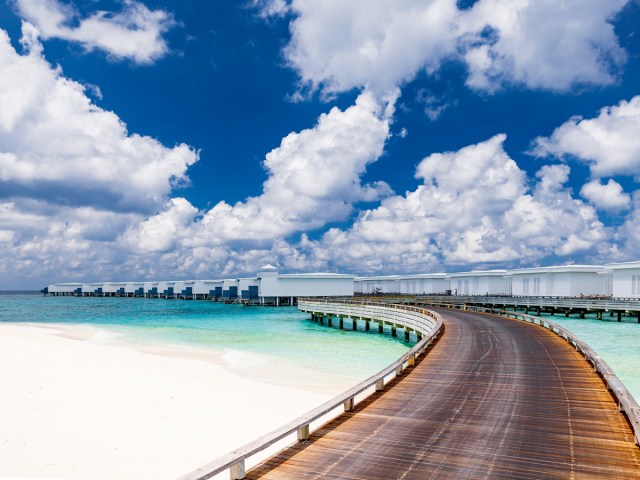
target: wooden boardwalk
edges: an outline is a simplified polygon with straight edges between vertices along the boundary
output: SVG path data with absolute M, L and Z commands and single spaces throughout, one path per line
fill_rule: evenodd
M 356 412 L 343 415 L 312 434 L 310 440 L 285 450 L 246 473 L 249 479 L 348 479 L 352 480 L 407 479 L 640 479 L 640 451 L 633 441 L 633 433 L 604 385 L 581 356 L 559 337 L 540 327 L 523 322 L 469 312 L 441 310 L 445 324 L 445 332 L 432 351 L 382 394 L 375 394 L 357 406 Z

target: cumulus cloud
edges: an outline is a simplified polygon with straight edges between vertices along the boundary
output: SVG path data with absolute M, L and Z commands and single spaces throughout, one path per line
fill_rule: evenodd
M 531 88 L 539 88 L 564 91 L 577 84 L 607 85 L 614 81 L 616 69 L 626 61 L 626 54 L 619 44 L 611 21 L 629 0 L 517 0 L 479 0 L 461 19 L 461 29 L 467 36 L 464 40 L 466 47 L 463 55 L 469 70 L 468 85 L 475 89 L 493 91 L 505 83 L 521 84 Z
M 573 157 L 588 164 L 594 177 L 621 175 L 632 175 L 637 176 L 640 171 L 640 117 L 640 96 L 636 96 L 629 101 L 622 101 L 617 105 L 601 109 L 597 117 L 589 119 L 575 116 L 556 129 L 550 137 L 539 137 L 535 141 L 532 153 L 539 156 Z
M 160 207 L 175 184 L 188 181 L 185 170 L 199 158 L 196 151 L 184 144 L 169 149 L 155 139 L 137 134 L 129 134 L 126 127 L 116 114 L 99 108 L 88 98 L 82 85 L 63 76 L 60 68 L 54 68 L 41 56 L 41 49 L 32 35 L 33 27 L 25 23 L 23 43 L 29 46 L 29 53 L 19 55 L 12 46 L 5 31 L 0 32 L 0 122 L 0 197 L 24 196 L 45 199 L 51 202 L 79 205 L 90 205 L 104 209 L 133 210 L 150 213 Z
M 623 224 L 616 230 L 616 242 L 613 249 L 608 252 L 609 256 L 621 261 L 628 260 L 636 260 L 638 257 L 638 245 L 640 242 L 640 190 L 636 190 L 631 197 L 631 201 L 630 210 Z
M 184 236 L 188 235 L 188 231 L 199 211 L 183 198 L 172 198 L 166 204 L 164 209 L 159 213 L 146 219 L 141 223 L 130 226 L 121 239 L 125 245 L 139 253 L 160 252 L 167 251 L 175 247 Z
M 432 154 L 417 165 L 416 177 L 424 181 L 416 190 L 384 199 L 379 207 L 362 212 L 352 227 L 346 230 L 330 229 L 318 242 L 304 238 L 299 246 L 330 266 L 354 269 L 359 272 L 399 271 L 425 271 L 434 266 L 451 265 L 505 264 L 511 262 L 529 262 L 551 255 L 567 255 L 592 249 L 606 238 L 606 233 L 593 208 L 574 198 L 566 187 L 569 171 L 567 165 L 551 165 L 540 168 L 533 191 L 528 189 L 526 175 L 504 151 L 505 135 L 497 135 L 489 140 L 451 152 Z
M 479 0 L 469 9 L 459 10 L 456 0 L 400 0 L 390 4 L 384 0 L 334 1 L 315 2 L 306 0 L 292 0 L 288 6 L 277 2 L 296 16 L 290 24 L 291 39 L 284 52 L 289 63 L 299 74 L 303 86 L 312 90 L 320 90 L 327 96 L 355 88 L 367 88 L 376 92 L 383 92 L 412 79 L 420 71 L 436 73 L 445 60 L 463 61 L 468 69 L 468 84 L 471 88 L 491 92 L 506 84 L 516 84 L 528 87 L 564 91 L 577 84 L 607 85 L 615 80 L 616 70 L 626 60 L 626 54 L 619 44 L 611 22 L 629 0 L 570 0 L 559 2 L 552 0 Z
M 143 224 L 147 230 L 153 230 L 153 225 L 144 224 L 145 216 L 162 209 L 175 186 L 188 181 L 186 169 L 198 159 L 197 151 L 186 145 L 167 147 L 152 138 L 129 132 L 117 115 L 99 108 L 88 98 L 82 85 L 64 76 L 60 68 L 54 68 L 43 58 L 35 27 L 25 22 L 21 42 L 26 53 L 20 54 L 13 48 L 5 31 L 0 30 L 0 172 L 0 271 L 8 276 L 9 285 L 15 289 L 14 277 L 75 279 L 88 278 L 114 278 L 119 272 L 129 278 L 142 270 L 141 261 L 131 257 L 134 252 L 120 239 L 135 226 Z M 153 259 L 143 262 L 147 271 L 154 268 Z M 156 231 L 158 245 L 167 241 Z M 142 243 L 142 250 L 149 250 L 150 246 Z M 180 207 L 180 198 L 173 201 Z
M 162 10 L 151 10 L 141 3 L 134 0 L 124 0 L 122 10 L 118 12 L 97 11 L 84 19 L 72 4 L 64 4 L 57 0 L 15 0 L 15 4 L 20 15 L 38 28 L 39 33 L 43 39 L 57 38 L 78 43 L 87 51 L 102 50 L 112 59 L 129 59 L 140 64 L 149 64 L 168 53 L 169 49 L 163 34 L 173 26 L 175 22 L 170 14 Z
M 362 201 L 375 201 L 392 192 L 386 183 L 361 184 L 360 178 L 367 166 L 381 155 L 386 140 L 389 136 L 389 119 L 395 98 L 391 98 L 387 107 L 383 109 L 370 93 L 362 93 L 355 104 L 343 111 L 335 107 L 328 114 L 322 114 L 313 128 L 291 133 L 282 140 L 281 145 L 267 154 L 264 164 L 268 177 L 263 186 L 263 194 L 232 205 L 221 201 L 190 226 L 184 240 L 185 246 L 219 245 L 231 242 L 238 244 L 254 244 L 285 237 L 296 232 L 311 230 L 324 226 L 328 222 L 344 220 L 352 213 L 355 203 Z M 128 239 L 137 238 L 141 249 L 153 244 L 158 231 L 173 231 L 175 205 L 170 205 L 168 209 L 147 221 L 147 225 Z M 158 242 L 167 249 L 170 243 Z
M 623 210 L 629 207 L 631 202 L 631 197 L 623 191 L 622 186 L 613 179 L 609 179 L 606 184 L 602 184 L 599 180 L 595 179 L 585 184 L 581 189 L 580 194 L 596 207 L 604 210 L 617 211 Z

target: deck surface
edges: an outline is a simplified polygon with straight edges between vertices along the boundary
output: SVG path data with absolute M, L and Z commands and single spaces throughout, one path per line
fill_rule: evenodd
M 285 450 L 247 473 L 249 479 L 348 479 L 353 480 L 402 479 L 640 479 L 640 451 L 634 443 L 632 432 L 604 385 L 580 355 L 560 338 L 538 326 L 488 315 L 439 309 L 445 324 L 445 333 L 429 353 L 382 395 L 376 394 L 359 405 L 355 413 L 346 414 L 329 423 L 312 435 L 310 440 Z

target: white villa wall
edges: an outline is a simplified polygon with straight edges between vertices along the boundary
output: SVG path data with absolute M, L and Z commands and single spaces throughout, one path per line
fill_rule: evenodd
M 631 298 L 640 298 L 640 262 L 627 262 L 625 263 L 610 264 L 605 266 L 606 270 L 612 272 L 611 281 L 612 297 Z
M 199 280 L 194 282 L 193 289 L 193 293 L 199 295 L 209 294 L 213 290 L 218 286 L 222 287 L 223 283 L 222 281 L 208 280 Z
M 485 272 L 480 271 L 476 272 L 467 272 L 450 274 L 450 288 L 454 294 L 461 295 L 507 295 L 511 293 L 511 280 L 507 275 L 507 271 L 489 271 Z
M 358 293 L 368 294 L 381 293 L 399 293 L 399 284 L 396 276 L 380 276 L 378 277 L 357 277 L 354 281 L 354 291 Z
M 58 284 L 54 284 L 48 285 L 48 291 L 51 293 L 73 293 L 77 288 L 82 288 L 83 284 L 79 283 L 62 283 Z
M 127 282 L 125 285 L 125 293 L 135 293 L 135 291 L 139 289 L 144 287 L 144 283 L 142 282 Z
M 449 280 L 446 278 L 426 278 L 417 276 L 415 277 L 408 277 L 399 279 L 399 292 L 402 294 L 420 294 L 443 293 L 449 289 Z
M 569 267 L 564 268 L 556 267 L 541 267 L 537 269 L 528 269 L 516 270 L 512 272 L 512 288 L 514 296 L 537 296 L 570 297 L 582 295 L 605 295 L 605 279 L 602 273 L 602 268 L 594 267 L 589 269 L 583 266 Z
M 248 290 L 249 285 L 250 286 L 258 286 L 259 282 L 257 278 L 240 278 L 242 279 L 238 279 L 238 289 L 239 295 L 242 290 Z
M 314 296 L 352 296 L 354 293 L 354 277 L 347 275 L 333 275 L 329 276 L 319 275 L 293 275 L 288 275 L 266 276 L 261 278 L 259 286 L 259 296 L 264 297 L 291 297 Z
M 223 290 L 228 290 L 230 286 L 231 287 L 237 287 L 238 285 L 238 280 L 236 279 L 226 279 L 222 281 L 223 286 Z
M 632 298 L 636 298 L 640 297 L 640 289 L 638 279 L 640 276 L 640 268 L 630 269 L 614 270 L 612 278 L 612 292 L 614 297 Z
M 121 282 L 109 282 L 103 284 L 103 293 L 117 293 L 118 290 L 125 287 L 127 283 Z
M 569 296 L 590 295 L 605 295 L 604 280 L 602 275 L 583 272 L 572 272 L 570 275 L 570 283 Z

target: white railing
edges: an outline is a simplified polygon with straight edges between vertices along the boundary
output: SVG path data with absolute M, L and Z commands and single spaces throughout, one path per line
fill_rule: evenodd
M 531 307 L 584 310 L 595 310 L 620 312 L 640 312 L 640 299 L 622 298 L 556 297 L 506 296 L 487 296 L 437 295 L 397 296 L 389 295 L 380 299 L 384 301 L 398 303 L 420 303 L 429 304 L 433 303 L 452 304 L 463 304 L 468 303 L 473 304 L 496 305 Z
M 246 471 L 246 459 L 260 452 L 295 433 L 298 441 L 308 440 L 310 433 L 310 424 L 339 408 L 344 408 L 345 412 L 354 410 L 356 403 L 356 397 L 375 386 L 375 391 L 382 391 L 387 381 L 401 374 L 404 369 L 413 366 L 417 357 L 425 352 L 442 330 L 442 320 L 440 315 L 425 308 L 405 305 L 384 305 L 379 302 L 362 302 L 355 300 L 308 300 L 300 299 L 297 306 L 301 311 L 319 315 L 338 315 L 354 319 L 364 319 L 375 322 L 383 322 L 402 328 L 413 330 L 422 337 L 408 352 L 376 374 L 298 418 L 240 448 L 237 449 L 182 477 L 178 480 L 205 480 L 229 469 L 231 480 L 243 479 Z
M 557 334 L 571 345 L 593 366 L 594 370 L 603 380 L 608 389 L 617 400 L 619 411 L 624 413 L 634 433 L 635 443 L 640 446 L 640 407 L 634 397 L 605 361 L 587 344 L 570 332 L 552 321 L 538 317 L 520 313 L 507 311 L 495 308 L 489 308 L 471 305 L 454 305 L 450 303 L 434 303 L 429 306 L 458 309 L 497 315 L 539 325 Z

